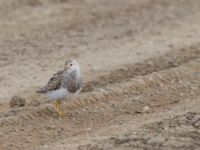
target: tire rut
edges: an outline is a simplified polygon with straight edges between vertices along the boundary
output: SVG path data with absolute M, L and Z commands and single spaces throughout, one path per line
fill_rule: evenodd
M 92 91 L 96 88 L 102 88 L 108 84 L 119 83 L 135 77 L 136 76 L 141 75 L 141 76 L 145 75 L 162 70 L 179 66 L 179 65 L 184 64 L 194 59 L 200 58 L 200 43 L 195 43 L 190 46 L 178 49 L 174 49 L 172 44 L 169 46 L 173 49 L 171 51 L 162 56 L 157 57 L 153 58 L 147 60 L 142 63 L 133 64 L 129 64 L 119 69 L 111 71 L 111 73 L 107 76 L 103 76 L 99 77 L 96 81 L 91 81 L 85 84 L 84 88 L 83 88 L 82 92 L 88 92 Z

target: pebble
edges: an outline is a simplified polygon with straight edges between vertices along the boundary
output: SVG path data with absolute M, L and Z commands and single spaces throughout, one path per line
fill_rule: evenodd
M 21 107 L 25 106 L 26 102 L 26 100 L 25 99 L 18 96 L 13 96 L 11 99 L 9 105 L 10 103 L 10 107 Z
M 150 109 L 149 106 L 145 106 L 143 109 L 143 112 L 149 112 Z

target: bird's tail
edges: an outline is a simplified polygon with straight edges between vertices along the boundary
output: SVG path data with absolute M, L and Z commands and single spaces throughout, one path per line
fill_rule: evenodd
M 40 89 L 36 91 L 36 93 L 43 94 L 44 94 L 48 91 L 47 90 L 44 86 L 44 88 L 40 88 Z

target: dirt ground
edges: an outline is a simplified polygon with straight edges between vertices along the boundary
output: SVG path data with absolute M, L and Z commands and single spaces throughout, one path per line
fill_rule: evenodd
M 0 105 L 0 150 L 117 150 L 200 150 L 200 42 L 200 0 L 178 0 L 174 1 L 160 0 L 8 0 L 0 0 Z M 51 75 L 63 67 L 65 60 L 70 58 L 75 59 L 79 62 L 84 75 L 85 83 L 82 92 L 63 104 L 63 108 L 66 114 L 64 118 L 60 119 L 54 109 L 53 103 L 47 102 L 48 98 L 35 93 L 36 89 L 45 85 Z M 26 99 L 26 106 L 22 107 L 10 108 L 9 101 L 13 95 L 21 96 Z

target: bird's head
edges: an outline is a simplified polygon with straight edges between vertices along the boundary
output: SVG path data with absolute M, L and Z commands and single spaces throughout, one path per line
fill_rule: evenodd
M 65 69 L 69 72 L 74 71 L 78 71 L 79 69 L 79 64 L 74 60 L 67 60 L 65 63 Z

